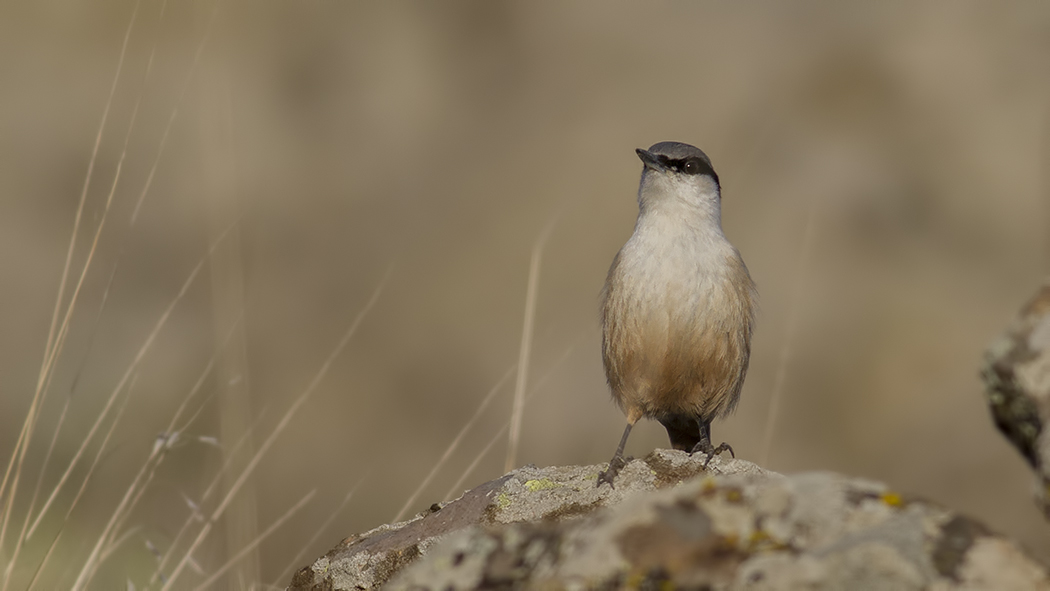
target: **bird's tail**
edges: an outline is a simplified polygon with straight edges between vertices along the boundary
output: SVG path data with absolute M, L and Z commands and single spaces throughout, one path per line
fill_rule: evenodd
M 672 447 L 677 450 L 690 451 L 701 441 L 700 425 L 698 419 L 687 415 L 668 415 L 657 420 L 664 426 L 669 436 Z

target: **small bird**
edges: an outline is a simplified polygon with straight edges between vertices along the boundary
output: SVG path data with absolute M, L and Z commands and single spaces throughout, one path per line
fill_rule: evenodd
M 737 404 L 748 367 L 757 296 L 755 285 L 737 249 L 726 239 L 721 226 L 721 199 L 719 179 L 706 153 L 691 145 L 675 142 L 663 142 L 635 151 L 644 164 L 638 193 L 639 213 L 633 234 L 615 256 L 602 293 L 602 352 L 605 371 L 613 399 L 625 413 L 628 423 L 608 469 L 600 474 L 598 484 L 612 482 L 626 463 L 622 453 L 633 425 L 642 417 L 656 419 L 666 428 L 673 449 L 705 453 L 709 458 L 732 448 L 724 442 L 716 447 L 711 444 L 710 426 L 713 419 L 729 414 Z

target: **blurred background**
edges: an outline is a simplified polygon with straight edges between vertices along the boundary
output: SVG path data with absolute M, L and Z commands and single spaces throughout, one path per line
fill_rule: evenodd
M 687 141 L 708 152 L 723 182 L 723 227 L 748 264 L 762 297 L 751 367 L 737 414 L 714 425 L 714 440 L 731 442 L 738 456 L 782 472 L 829 470 L 884 481 L 899 492 L 940 501 L 1021 540 L 1037 559 L 1050 564 L 1050 527 L 1032 504 L 1030 471 L 989 421 L 978 376 L 984 348 L 1001 332 L 1049 269 L 1050 5 L 1040 2 L 976 3 L 473 2 L 413 3 L 54 1 L 0 5 L 0 458 L 9 461 L 33 399 L 93 148 L 105 116 L 60 310 L 64 314 L 84 265 L 93 253 L 26 457 L 2 552 L 9 564 L 21 524 L 55 490 L 55 502 L 16 560 L 11 583 L 26 585 L 56 534 L 58 562 L 45 567 L 40 589 L 70 585 L 170 419 L 201 379 L 184 416 L 193 414 L 135 506 L 91 586 L 145 585 L 172 544 L 195 503 L 213 512 L 222 494 L 203 495 L 216 476 L 227 491 L 243 465 L 285 419 L 285 425 L 175 586 L 201 584 L 313 489 L 315 497 L 228 573 L 217 589 L 279 584 L 345 537 L 393 520 L 488 394 L 518 362 L 531 253 L 545 226 L 553 223 L 540 269 L 518 465 L 595 464 L 609 460 L 623 428 L 623 415 L 609 400 L 599 355 L 598 296 L 609 262 L 633 229 L 640 164 L 633 149 L 665 140 Z M 407 508 L 407 516 L 503 473 L 514 377 L 511 372 L 454 453 Z M 627 452 L 638 457 L 668 444 L 662 427 L 647 421 L 634 431 Z M 205 263 L 147 349 L 142 347 L 197 265 Z M 381 284 L 382 291 L 343 351 L 337 345 Z M 65 526 L 62 521 L 97 455 L 97 464 Z M 338 353 L 315 389 L 301 398 L 333 351 Z M 127 374 L 96 435 L 89 431 Z M 58 482 L 87 440 L 67 485 Z M 353 487 L 355 496 L 322 529 Z M 463 476 L 487 444 L 498 442 Z

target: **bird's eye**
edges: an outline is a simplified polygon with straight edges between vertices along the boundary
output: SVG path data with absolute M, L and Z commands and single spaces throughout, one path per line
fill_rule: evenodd
M 693 158 L 686 161 L 683 166 L 683 170 L 686 174 L 693 175 L 700 173 L 701 168 L 700 164 L 698 160 Z

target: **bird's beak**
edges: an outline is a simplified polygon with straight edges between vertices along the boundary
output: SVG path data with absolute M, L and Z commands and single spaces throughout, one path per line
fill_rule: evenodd
M 647 168 L 659 171 L 665 170 L 666 168 L 653 153 L 643 149 L 636 149 L 636 153 Z

